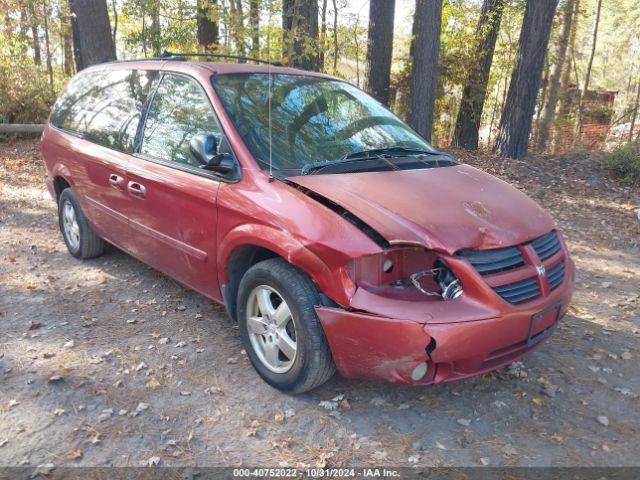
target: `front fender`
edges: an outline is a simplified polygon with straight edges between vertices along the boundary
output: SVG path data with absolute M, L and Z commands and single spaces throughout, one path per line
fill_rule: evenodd
M 256 224 L 243 224 L 230 231 L 220 242 L 217 259 L 220 285 L 225 285 L 228 281 L 228 262 L 231 255 L 236 249 L 246 246 L 255 246 L 264 248 L 272 251 L 303 271 L 314 280 L 323 293 L 338 303 L 344 305 L 348 305 L 350 296 L 356 289 L 344 268 L 339 268 L 333 271 L 314 253 L 306 246 L 292 236 L 288 232 L 264 225 Z

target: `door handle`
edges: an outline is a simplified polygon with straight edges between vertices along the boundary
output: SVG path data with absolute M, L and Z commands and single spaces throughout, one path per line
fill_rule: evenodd
M 115 174 L 111 174 L 109 177 L 109 184 L 113 187 L 119 190 L 123 190 L 123 188 L 124 178 L 120 176 Z
M 129 194 L 135 197 L 140 198 L 145 198 L 146 194 L 146 189 L 143 185 L 136 182 L 134 182 L 130 181 L 128 184 L 128 188 Z

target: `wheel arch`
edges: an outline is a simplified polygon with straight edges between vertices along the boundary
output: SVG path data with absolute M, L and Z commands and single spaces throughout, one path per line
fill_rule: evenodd
M 56 203 L 58 203 L 63 190 L 67 188 L 71 188 L 71 183 L 64 177 L 59 175 L 54 177 L 53 182 L 55 197 Z
M 52 182 L 54 190 L 56 203 L 58 202 L 62 191 L 66 188 L 73 188 L 75 187 L 74 183 L 71 178 L 71 173 L 67 166 L 61 163 L 57 163 L 51 170 L 51 174 Z
M 303 271 L 318 286 L 320 293 L 328 291 L 332 285 L 330 269 L 319 257 L 286 232 L 262 225 L 249 225 L 245 224 L 233 230 L 225 236 L 220 245 L 218 252 L 218 262 L 219 282 L 223 299 L 231 318 L 236 319 L 236 298 L 241 278 L 250 267 L 263 260 L 279 257 Z

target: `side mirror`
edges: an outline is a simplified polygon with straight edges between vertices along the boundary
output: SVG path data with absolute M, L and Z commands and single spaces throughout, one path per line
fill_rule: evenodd
M 216 137 L 212 135 L 200 134 L 196 134 L 191 138 L 190 145 L 190 150 L 193 156 L 197 159 L 200 164 L 200 168 L 221 173 L 228 173 L 234 169 L 234 162 L 231 156 L 227 153 L 218 153 L 218 146 Z

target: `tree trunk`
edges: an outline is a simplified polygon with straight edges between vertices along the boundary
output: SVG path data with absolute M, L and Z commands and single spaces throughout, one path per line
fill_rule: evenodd
M 537 126 L 539 122 L 547 93 L 550 71 L 549 57 L 548 54 L 545 58 L 545 61 L 543 69 L 543 74 L 541 82 L 541 86 L 539 89 L 539 97 L 537 105 L 537 112 L 535 120 Z
M 337 0 L 333 0 L 334 13 L 333 26 L 333 48 L 334 52 L 333 59 L 333 69 L 334 75 L 337 71 L 337 66 L 339 53 L 338 32 L 338 11 Z
M 282 20 L 283 36 L 282 40 L 283 46 L 288 45 L 288 37 L 291 31 L 292 27 L 293 16 L 293 12 L 295 0 L 282 0 Z
M 250 0 L 249 7 L 249 20 L 251 28 L 252 41 L 251 52 L 254 57 L 259 57 L 260 47 L 260 42 L 259 7 L 259 0 Z
M 438 73 L 438 61 L 440 41 L 442 9 L 442 0 L 416 0 L 416 7 L 413 26 L 413 40 L 411 48 L 413 53 L 413 60 L 411 84 L 411 95 L 409 105 L 408 120 L 411 126 L 428 141 L 431 141 Z
M 320 57 L 320 69 L 324 70 L 326 59 L 327 40 L 326 36 L 327 32 L 327 16 L 328 0 L 323 0 L 323 4 L 321 16 L 320 39 L 321 52 Z
M 582 119 L 584 111 L 584 101 L 588 93 L 588 89 L 590 82 L 591 73 L 597 44 L 599 26 L 602 2 L 602 0 L 597 0 L 596 13 L 591 39 L 591 50 L 585 74 L 585 78 L 581 94 L 579 100 L 576 127 L 576 134 L 574 138 L 574 143 L 579 142 L 581 138 L 582 128 Z
M 38 28 L 39 26 L 38 21 L 38 17 L 36 11 L 34 7 L 34 1 L 30 0 L 28 4 L 29 15 L 30 19 L 32 39 L 32 44 L 34 52 L 34 61 L 36 65 L 41 65 L 42 62 L 41 57 L 41 52 L 39 34 Z
M 576 38 L 579 21 L 580 7 L 581 0 L 575 0 L 573 15 L 573 19 L 568 48 L 567 56 L 565 60 L 565 67 L 561 75 L 557 113 L 557 117 L 564 123 L 566 122 L 571 105 L 571 99 L 570 92 L 572 72 L 574 72 L 575 64 Z M 556 154 L 560 145 L 561 136 L 555 134 L 551 140 L 552 147 L 551 150 L 553 154 Z
M 561 82 L 561 77 L 565 68 L 566 57 L 571 35 L 576 0 L 565 0 L 563 7 L 563 15 L 561 27 L 557 43 L 554 63 L 550 75 L 548 83 L 546 99 L 542 114 L 541 120 L 538 125 L 538 133 L 537 150 L 542 152 L 546 149 L 549 136 L 549 132 L 552 124 L 558 101 L 559 89 Z
M 389 101 L 389 90 L 393 45 L 395 0 L 370 0 L 367 57 L 367 73 L 365 89 L 383 104 L 388 105 Z
M 162 53 L 162 47 L 160 13 L 160 0 L 152 0 L 150 7 L 151 25 L 149 31 L 150 36 L 151 40 L 152 52 L 154 57 L 159 57 Z
M 20 14 L 20 40 L 25 43 L 28 41 L 29 35 L 30 26 L 28 24 L 28 16 L 26 7 L 24 3 L 19 4 Z
M 230 0 L 231 26 L 231 30 L 236 50 L 237 55 L 242 56 L 246 55 L 244 40 L 245 36 L 244 29 L 244 14 L 242 8 L 242 4 L 240 0 Z
M 212 19 L 217 18 L 216 12 L 217 6 L 217 0 L 198 0 L 197 5 L 197 40 L 200 47 L 206 52 L 214 52 L 219 45 L 219 27 L 217 22 Z
M 320 65 L 318 38 L 319 31 L 318 18 L 318 0 L 283 0 L 283 48 L 286 62 L 292 66 L 307 70 L 318 70 Z
M 639 75 L 638 80 L 637 90 L 635 99 L 633 112 L 630 127 L 628 141 L 631 142 L 633 141 L 633 136 L 639 108 L 640 104 L 640 77 Z
M 511 82 L 500 124 L 495 147 L 495 151 L 502 157 L 519 158 L 526 156 L 527 152 L 532 120 L 534 112 L 553 20 L 558 0 L 528 0 L 526 5 L 519 43 L 516 65 L 512 75 Z
M 112 37 L 107 7 L 105 0 L 70 0 L 71 10 L 73 14 L 73 40 L 77 71 L 97 63 L 116 59 L 116 55 Z
M 112 35 L 114 45 L 116 45 L 117 36 L 118 22 L 118 16 L 117 5 L 116 0 L 112 0 L 112 8 L 114 20 Z
M 495 47 L 505 3 L 504 0 L 484 0 L 480 18 L 477 26 L 476 33 L 478 44 L 474 58 L 474 63 L 470 66 L 456 123 L 454 138 L 454 144 L 466 149 L 474 150 L 478 148 L 480 126 L 489 78 Z
M 49 79 L 49 83 L 51 92 L 54 92 L 54 87 L 53 68 L 52 63 L 50 41 L 48 19 L 50 14 L 48 2 L 49 1 L 45 0 L 42 5 L 43 9 L 43 20 L 44 24 L 45 44 L 46 66 Z

